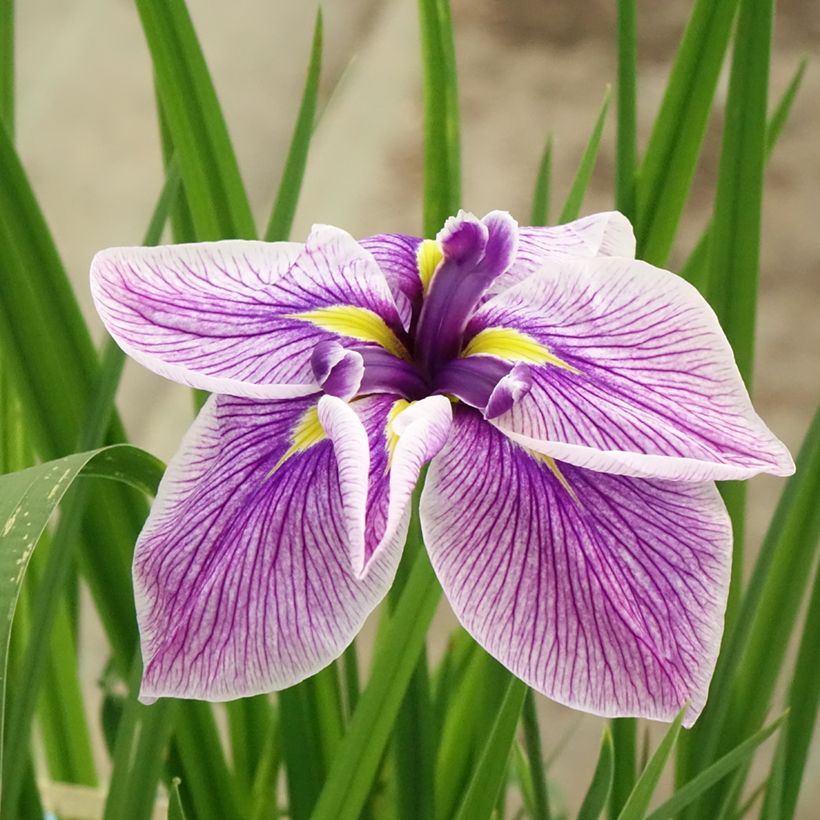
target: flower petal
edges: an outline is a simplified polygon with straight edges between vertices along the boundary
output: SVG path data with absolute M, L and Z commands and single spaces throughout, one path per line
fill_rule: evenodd
M 519 239 L 516 257 L 509 270 L 495 281 L 490 289 L 491 293 L 497 293 L 522 281 L 557 255 L 586 257 L 605 256 L 626 257 L 634 260 L 636 247 L 634 232 L 628 218 L 616 211 L 588 215 L 567 224 L 548 227 L 519 227 Z
M 360 245 L 371 253 L 385 276 L 400 313 L 405 329 L 410 327 L 413 307 L 422 297 L 422 282 L 419 274 L 418 253 L 422 238 L 400 234 L 379 234 L 359 240 Z
M 681 278 L 640 261 L 617 258 L 576 259 L 566 258 L 554 261 L 521 284 L 496 296 L 477 312 L 467 334 L 487 333 L 487 327 L 511 328 L 553 357 L 553 362 L 530 365 L 532 390 L 497 420 L 498 427 L 522 445 L 558 459 L 595 470 L 639 476 L 689 480 L 743 479 L 763 471 L 785 476 L 795 469 L 789 453 L 754 411 L 717 318 L 700 294 Z
M 409 503 L 421 469 L 445 444 L 452 417 L 451 404 L 444 396 L 433 396 L 414 403 L 385 401 L 384 397 L 366 399 L 351 406 L 334 396 L 323 396 L 319 403 L 319 421 L 334 443 L 342 490 L 348 539 L 354 569 L 358 578 L 369 573 L 371 564 L 384 552 L 394 551 L 396 534 L 401 532 L 403 545 L 409 514 Z M 401 411 L 394 414 L 386 410 L 395 406 Z
M 314 226 L 306 244 L 229 241 L 146 248 L 114 248 L 98 253 L 91 265 L 91 286 L 98 311 L 111 335 L 137 361 L 165 377 L 214 392 L 260 398 L 290 398 L 315 392 L 317 386 L 311 370 L 310 353 L 322 341 L 352 338 L 369 343 L 399 345 L 394 335 L 403 329 L 386 281 L 371 255 L 343 231 L 329 226 Z
M 474 411 L 458 410 L 448 444 L 431 464 L 421 503 L 421 523 L 433 566 L 460 622 L 487 651 L 536 690 L 561 703 L 607 717 L 636 716 L 670 721 L 686 702 L 692 704 L 684 723 L 691 726 L 704 705 L 719 646 L 730 572 L 731 525 L 714 484 L 641 479 L 595 473 L 534 456 L 504 437 Z
M 141 696 L 146 702 L 162 695 L 222 700 L 288 687 L 324 667 L 342 652 L 391 584 L 406 534 L 408 516 L 392 513 L 401 504 L 390 499 L 385 430 L 393 400 L 381 396 L 356 402 L 356 412 L 335 397 L 322 398 L 323 406 L 348 413 L 322 429 L 314 398 L 278 401 L 256 401 L 223 395 L 210 397 L 170 465 L 135 551 L 134 580 L 145 670 Z M 365 525 L 357 536 L 376 546 L 364 574 L 353 571 L 349 522 L 356 514 Z M 356 475 L 351 475 L 350 460 L 356 460 Z

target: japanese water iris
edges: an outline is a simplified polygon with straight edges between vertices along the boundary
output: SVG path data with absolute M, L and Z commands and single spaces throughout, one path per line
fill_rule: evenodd
M 102 251 L 92 263 L 91 282 L 97 308 L 110 333 L 133 358 L 165 377 L 213 392 L 169 467 L 134 554 L 134 580 L 145 667 L 141 696 L 146 702 L 160 696 L 226 699 L 288 687 L 322 668 L 342 652 L 391 584 L 405 540 L 412 491 L 424 464 L 432 459 L 420 503 L 421 525 L 432 564 L 458 619 L 484 648 L 535 689 L 565 704 L 607 716 L 636 715 L 669 720 L 688 701 L 690 725 L 704 705 L 722 630 L 731 556 L 731 527 L 713 480 L 793 472 L 792 458 L 755 414 L 714 313 L 694 289 L 675 275 L 636 260 L 632 228 L 622 215 L 607 212 L 554 228 L 520 228 L 508 213 L 494 211 L 482 219 L 463 212 L 448 220 L 435 240 L 385 234 L 357 241 L 337 227 L 315 226 L 305 244 L 235 241 Z

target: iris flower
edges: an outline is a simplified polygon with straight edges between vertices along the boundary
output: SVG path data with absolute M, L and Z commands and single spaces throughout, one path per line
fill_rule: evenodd
M 631 224 L 617 212 L 594 215 L 563 226 L 520 228 L 507 212 L 495 211 L 480 219 L 464 211 L 447 221 L 435 240 L 392 234 L 357 240 L 338 228 L 317 224 L 304 243 L 235 241 L 101 251 L 92 262 L 91 283 L 97 309 L 111 335 L 131 357 L 162 376 L 212 393 L 171 462 L 135 550 L 133 572 L 144 665 L 141 699 L 169 696 L 224 700 L 289 687 L 339 657 L 391 584 L 406 538 L 413 489 L 425 463 L 431 461 L 420 501 L 421 527 L 431 562 L 457 618 L 480 645 L 526 683 L 558 702 L 601 715 L 671 719 L 686 702 L 690 725 L 704 706 L 721 636 L 731 561 L 731 527 L 713 480 L 744 479 L 762 471 L 785 476 L 795 469 L 788 452 L 755 413 L 715 315 L 696 290 L 676 275 L 637 260 Z

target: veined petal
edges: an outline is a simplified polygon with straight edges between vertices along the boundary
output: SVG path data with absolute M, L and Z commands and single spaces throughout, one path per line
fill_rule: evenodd
M 368 342 L 390 341 L 403 330 L 388 284 L 371 255 L 343 231 L 329 226 L 314 226 L 306 244 L 229 241 L 146 248 L 114 248 L 98 253 L 91 265 L 91 286 L 96 306 L 109 332 L 126 352 L 143 365 L 168 378 L 214 392 L 258 398 L 287 398 L 305 395 L 317 389 L 310 362 L 310 354 L 319 342 L 346 338 L 346 326 L 312 321 L 310 317 L 347 316 L 365 317 L 365 331 L 375 330 L 377 338 L 353 337 Z
M 461 623 L 488 652 L 536 690 L 566 705 L 608 717 L 637 716 L 670 721 L 686 702 L 692 704 L 684 723 L 691 726 L 704 705 L 719 646 L 730 571 L 732 527 L 714 484 L 678 482 L 599 474 L 564 464 L 547 463 L 511 442 L 474 412 L 458 409 L 448 443 L 431 464 L 421 503 L 421 522 L 430 557 L 448 599 Z
M 594 470 L 639 476 L 687 480 L 743 479 L 763 471 L 785 476 L 794 470 L 791 455 L 754 412 L 727 341 L 712 310 L 696 290 L 679 277 L 640 261 L 604 257 L 591 259 L 558 258 L 520 284 L 497 295 L 479 309 L 467 331 L 478 338 L 490 328 L 510 328 L 537 342 L 568 367 L 551 362 L 530 365 L 531 391 L 496 421 L 500 429 L 524 446 L 563 461 Z
M 371 253 L 386 279 L 399 311 L 405 329 L 409 329 L 414 305 L 422 298 L 422 282 L 419 274 L 418 253 L 422 238 L 400 234 L 379 234 L 359 240 L 360 245 Z
M 490 293 L 497 293 L 522 281 L 557 255 L 584 257 L 607 256 L 623 257 L 634 259 L 636 247 L 634 232 L 628 218 L 616 211 L 588 215 L 567 224 L 548 227 L 520 227 L 517 253 L 514 261 L 507 272 L 497 279 L 490 288 Z
M 409 502 L 422 466 L 434 456 L 445 443 L 452 418 L 451 403 L 443 396 L 433 396 L 411 404 L 405 401 L 395 402 L 384 397 L 366 399 L 350 405 L 333 396 L 324 396 L 319 403 L 319 419 L 328 436 L 333 440 L 342 488 L 347 534 L 354 570 L 358 578 L 370 572 L 370 566 L 385 551 L 394 551 L 396 535 L 400 534 L 403 545 L 409 516 Z M 401 412 L 390 412 L 394 407 Z
M 388 532 L 389 480 L 384 472 L 387 459 L 384 431 L 392 401 L 383 397 L 358 401 L 356 414 L 334 396 L 321 401 L 347 408 L 346 430 L 323 429 L 314 398 L 277 401 L 257 401 L 223 395 L 210 397 L 171 463 L 134 552 L 134 582 L 145 670 L 141 696 L 145 702 L 164 695 L 222 700 L 285 688 L 318 671 L 342 652 L 391 584 L 406 533 L 407 517 L 393 516 Z M 378 546 L 364 573 L 355 573 L 351 561 L 350 512 L 353 501 L 361 507 L 362 528 L 356 537 Z M 351 476 L 349 460 L 353 446 L 364 477 Z

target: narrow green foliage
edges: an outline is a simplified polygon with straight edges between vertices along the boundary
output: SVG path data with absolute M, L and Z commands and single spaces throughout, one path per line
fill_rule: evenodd
M 256 773 L 250 796 L 250 820 L 277 820 L 279 813 L 277 802 L 277 786 L 278 772 L 281 760 L 281 754 L 280 731 L 276 714 L 273 716 L 264 749 Z
M 691 185 L 699 156 L 721 68 L 729 40 L 738 0 L 696 0 L 680 46 L 638 175 L 636 186 L 638 257 L 661 266 L 666 262 Z
M 401 820 L 413 820 L 417 817 L 435 817 L 434 790 L 434 767 L 438 742 L 437 729 L 434 723 L 426 648 L 422 648 L 393 729 L 392 752 L 394 760 L 393 775 L 395 789 L 397 817 Z M 382 614 L 389 624 L 418 554 L 424 551 L 419 515 L 413 515 L 408 533 L 407 544 L 395 578 L 387 597 L 388 606 Z M 417 510 L 427 470 L 422 468 L 412 499 L 413 508 Z
M 784 92 L 769 119 L 766 132 L 766 157 L 768 161 L 787 121 L 803 79 L 809 61 L 804 57 L 800 62 Z M 707 285 L 709 253 L 712 225 L 711 220 L 680 271 L 680 275 L 704 293 Z
M 709 255 L 708 296 L 733 347 L 738 367 L 748 385 L 751 376 L 758 280 L 764 167 L 766 155 L 766 116 L 774 0 L 741 0 L 734 50 Z
M 565 223 L 577 218 L 580 213 L 581 208 L 598 155 L 610 99 L 610 91 L 607 87 L 596 121 L 581 159 L 564 206 L 559 217 L 559 223 Z
M 707 768 L 694 778 L 676 791 L 670 799 L 665 802 L 649 815 L 646 820 L 668 820 L 678 816 L 681 811 L 692 803 L 704 792 L 731 772 L 749 761 L 759 745 L 767 739 L 780 725 L 784 719 L 784 715 L 751 736 Z
M 778 747 L 765 803 L 764 820 L 785 820 L 794 816 L 820 704 L 820 639 L 820 564 L 816 565 L 813 587 L 788 696 L 789 715 L 784 729 L 780 734 Z
M 91 340 L 41 212 L 11 142 L 0 128 L 0 215 L 0 343 L 26 423 L 27 439 L 44 459 L 55 459 L 76 449 L 87 412 L 88 397 L 93 394 L 98 376 L 98 363 Z M 80 545 L 81 563 L 116 656 L 124 666 L 134 650 L 134 611 L 130 591 L 130 559 L 134 538 L 145 516 L 145 501 L 114 485 L 98 489 L 95 503 L 87 511 Z M 115 418 L 107 440 L 111 443 L 122 439 L 121 427 Z M 100 563 L 96 546 L 103 541 L 107 544 L 107 560 Z
M 637 17 L 635 0 L 617 0 L 618 65 L 616 161 L 615 194 L 616 208 L 632 220 L 634 213 L 634 192 L 637 150 L 636 126 L 637 114 L 637 79 L 636 75 L 637 47 Z
M 692 746 L 697 749 L 697 755 L 690 755 L 688 772 L 690 777 L 713 761 L 720 752 L 734 747 L 750 733 L 761 726 L 767 712 L 804 592 L 810 577 L 806 570 L 816 557 L 820 532 L 820 507 L 816 504 L 820 493 L 820 411 L 815 416 L 798 456 L 796 474 L 788 480 L 769 527 L 735 622 L 725 638 L 711 686 L 709 704 L 692 733 Z
M 553 148 L 553 136 L 551 132 L 547 138 L 540 161 L 534 189 L 530 220 L 530 224 L 534 226 L 547 225 L 549 221 L 550 198 Z
M 506 770 L 528 686 L 518 679 L 509 674 L 506 691 L 489 734 L 472 771 L 471 779 L 455 816 L 456 820 L 484 820 L 491 817 L 506 775 Z
M 615 754 L 613 746 L 612 735 L 610 729 L 605 729 L 603 735 L 598 759 L 592 780 L 582 803 L 578 816 L 578 820 L 598 820 L 608 804 L 613 783 L 614 773 L 614 760 Z
M 650 802 L 655 791 L 668 759 L 677 742 L 683 718 L 689 708 L 688 704 L 681 709 L 637 780 L 634 787 L 618 817 L 618 820 L 644 820 Z
M 301 103 L 277 195 L 264 237 L 268 241 L 286 240 L 289 236 L 293 221 L 303 180 L 310 144 L 315 125 L 323 45 L 323 21 L 321 9 L 318 9 L 316 18 L 310 60 Z
M 391 729 L 421 651 L 441 592 L 423 549 L 417 556 L 400 600 L 385 632 L 385 639 L 375 657 L 368 685 L 363 691 L 345 736 L 340 745 L 316 807 L 311 816 L 313 820 L 357 820 L 365 803 L 388 740 Z
M 10 627 L 17 599 L 27 565 L 35 546 L 53 511 L 73 482 L 80 474 L 93 475 L 127 481 L 148 492 L 154 493 L 163 469 L 156 459 L 143 451 L 124 445 L 80 453 L 30 468 L 21 472 L 0 476 L 0 573 L 0 610 L 8 614 L 0 623 L 0 673 L 0 693 L 4 692 Z M 25 757 L 19 754 L 3 756 L 0 746 L 0 762 L 3 766 L 3 798 L 9 806 L 14 806 L 22 784 Z M 27 736 L 20 731 L 8 733 L 15 750 L 27 748 Z
M 168 820 L 185 820 L 185 814 L 182 803 L 180 792 L 180 784 L 181 782 L 179 778 L 173 778 L 169 795 Z
M 455 213 L 459 206 L 460 196 L 460 140 L 458 122 L 458 102 L 457 81 L 449 0 L 418 0 L 423 72 L 424 130 L 424 206 L 423 229 L 425 236 L 434 236 L 447 217 Z
M 343 722 L 341 696 L 336 665 L 331 665 L 305 681 L 279 693 L 281 724 L 282 753 L 286 768 L 290 814 L 296 820 L 309 817 L 315 805 L 342 736 Z
M 137 0 L 137 5 L 156 75 L 157 90 L 182 173 L 186 194 L 198 240 L 222 239 L 227 237 L 254 238 L 255 230 L 249 204 L 220 106 L 184 0 Z
M 611 728 L 614 762 L 612 787 L 610 793 L 609 815 L 612 819 L 618 817 L 633 789 L 637 775 L 636 765 L 637 753 L 637 721 L 633 718 L 618 718 L 611 721 Z
M 533 820 L 550 820 L 549 797 L 542 751 L 535 696 L 531 689 L 527 691 L 522 713 L 522 720 L 533 798 Z
M 510 674 L 480 647 L 475 645 L 469 664 L 451 694 L 449 706 L 445 714 L 436 764 L 436 817 L 442 820 L 452 817 L 468 784 L 479 754 L 493 730 L 495 717 L 506 693 Z
M 148 820 L 152 817 L 157 788 L 165 760 L 165 750 L 174 724 L 177 702 L 171 699 L 162 699 L 150 707 L 140 704 L 136 699 L 142 671 L 141 658 L 136 655 L 130 682 L 130 694 L 121 719 L 113 757 L 113 767 L 105 809 L 104 820 L 115 820 L 126 816 L 131 820 Z

